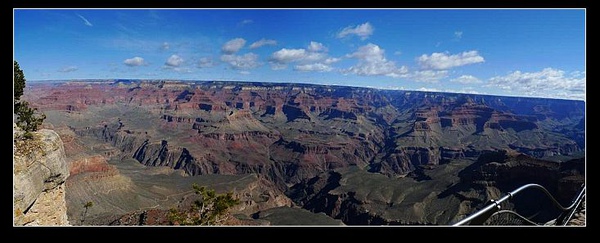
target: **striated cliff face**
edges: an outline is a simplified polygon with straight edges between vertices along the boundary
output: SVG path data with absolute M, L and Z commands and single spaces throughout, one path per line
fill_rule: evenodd
M 34 225 L 70 225 L 67 216 L 67 211 L 65 199 L 65 181 L 69 174 L 69 170 L 66 163 L 65 153 L 62 141 L 58 134 L 52 130 L 43 129 L 34 133 L 34 139 L 29 141 L 23 141 L 17 138 L 23 133 L 14 123 L 13 131 L 13 225 L 17 226 Z
M 60 111 L 73 119 L 65 122 L 50 116 L 55 122 L 69 124 L 79 136 L 89 136 L 111 144 L 146 166 L 165 166 L 185 170 L 189 175 L 210 174 L 234 174 L 257 172 L 270 177 L 280 185 L 294 183 L 332 169 L 351 166 L 369 166 L 369 171 L 393 177 L 406 175 L 422 165 L 432 166 L 447 163 L 453 159 L 476 158 L 482 150 L 510 149 L 539 158 L 574 154 L 584 150 L 584 103 L 576 101 L 425 92 L 380 90 L 352 87 L 272 83 L 148 81 L 139 80 L 108 80 L 104 82 L 68 82 L 60 84 L 32 86 L 30 97 L 39 94 L 30 103 L 43 111 Z M 96 123 L 91 122 L 96 111 L 101 113 Z
M 75 215 L 80 213 L 84 202 L 95 201 L 84 223 L 92 225 L 102 212 L 109 212 L 120 215 L 110 204 L 96 198 L 100 195 L 112 198 L 125 211 L 141 211 L 176 205 L 178 197 L 169 191 L 173 187 L 182 193 L 188 188 L 172 181 L 255 174 L 269 182 L 258 186 L 281 192 L 295 191 L 291 199 L 308 210 L 325 213 L 349 224 L 446 224 L 456 215 L 468 213 L 472 207 L 485 202 L 491 189 L 461 190 L 471 184 L 461 182 L 458 173 L 485 152 L 503 150 L 524 154 L 537 159 L 563 161 L 584 157 L 585 150 L 585 103 L 580 101 L 429 92 L 378 90 L 365 88 L 302 84 L 186 81 L 107 80 L 32 85 L 26 96 L 32 105 L 49 115 L 47 121 L 83 142 L 71 146 L 62 132 L 66 151 L 85 149 L 91 154 L 100 154 L 107 160 L 100 163 L 101 157 L 73 159 L 72 178 L 67 184 Z M 511 187 L 501 178 L 528 178 L 532 176 L 554 174 L 542 166 L 500 166 L 491 163 L 481 167 L 503 171 L 502 176 L 486 182 L 496 193 Z M 366 180 L 373 185 L 365 187 L 377 192 L 382 186 L 385 193 L 370 193 L 354 186 Z M 132 192 L 147 191 L 147 197 L 131 198 Z M 358 167 L 362 172 L 341 173 Z M 70 215 L 71 222 L 78 223 L 78 217 Z M 568 188 L 572 185 L 562 184 L 555 187 Z M 117 178 L 117 171 L 128 174 Z M 152 176 L 165 172 L 165 177 Z M 354 181 L 347 182 L 348 174 Z M 552 179 L 563 179 L 555 174 Z M 444 202 L 438 203 L 438 194 Z M 335 181 L 338 171 L 341 178 Z M 332 189 L 338 183 L 340 188 Z

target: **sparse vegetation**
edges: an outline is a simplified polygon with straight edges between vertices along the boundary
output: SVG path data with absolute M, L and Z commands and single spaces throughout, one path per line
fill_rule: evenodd
M 85 203 L 84 206 L 85 209 L 84 210 L 81 221 L 83 223 L 85 220 L 86 215 L 89 208 L 93 206 L 93 202 L 89 201 Z
M 37 109 L 29 107 L 29 103 L 25 101 L 21 101 L 20 99 L 23 94 L 24 89 L 26 80 L 24 74 L 19 65 L 17 61 L 14 61 L 14 112 L 17 116 L 17 126 L 25 131 L 23 137 L 26 139 L 32 139 L 33 137 L 32 132 L 37 131 L 40 125 L 42 124 L 46 117 L 44 113 L 36 113 Z
M 200 199 L 194 201 L 190 209 L 186 210 L 180 210 L 175 208 L 171 208 L 168 215 L 169 222 L 173 225 L 219 225 L 221 224 L 230 217 L 229 210 L 232 207 L 240 203 L 239 199 L 234 198 L 232 192 L 228 192 L 223 194 L 217 194 L 214 189 L 208 189 L 203 186 L 201 187 L 194 183 L 192 187 L 194 188 L 195 194 L 200 195 Z

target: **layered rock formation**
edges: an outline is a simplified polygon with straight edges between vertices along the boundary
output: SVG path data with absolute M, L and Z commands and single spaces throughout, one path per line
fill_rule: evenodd
M 102 191 L 124 202 L 135 190 L 150 191 L 158 188 L 140 189 L 136 184 L 137 177 L 147 176 L 157 183 L 172 183 L 143 173 L 120 176 L 112 166 L 127 169 L 154 168 L 152 173 L 176 174 L 180 172 L 191 177 L 214 175 L 241 175 L 254 174 L 267 182 L 258 187 L 273 191 L 272 197 L 281 197 L 283 192 L 312 211 L 324 212 L 351 224 L 435 224 L 449 222 L 455 215 L 467 212 L 488 192 L 482 191 L 454 194 L 445 201 L 450 209 L 421 202 L 435 201 L 437 195 L 461 179 L 454 175 L 430 175 L 439 167 L 458 173 L 458 165 L 466 167 L 486 151 L 511 151 L 539 159 L 565 161 L 583 157 L 585 152 L 585 103 L 581 101 L 427 92 L 380 90 L 365 88 L 319 85 L 279 83 L 149 81 L 139 80 L 96 80 L 33 85 L 24 96 L 31 104 L 47 114 L 47 122 L 65 128 L 66 133 L 84 140 L 91 154 L 73 161 L 74 207 L 81 211 L 83 200 L 93 200 L 92 191 Z M 304 188 L 309 181 L 343 170 L 357 170 L 362 172 L 351 172 L 354 178 L 372 178 L 374 184 L 402 180 L 402 185 L 436 192 L 414 195 L 401 187 L 390 189 L 385 193 L 410 196 L 412 200 L 380 199 L 375 203 L 369 200 L 370 194 L 353 192 L 352 186 L 339 182 L 344 189 L 328 190 L 335 193 L 335 198 L 321 190 L 308 189 L 302 200 L 295 191 L 297 187 Z M 161 203 L 150 197 L 157 196 L 153 191 L 122 210 L 169 206 L 175 202 L 169 194 L 158 192 L 158 197 L 168 196 L 167 202 Z M 361 210 L 371 211 L 388 204 L 392 210 L 385 215 L 374 216 Z M 93 207 L 92 214 L 115 207 L 99 200 L 105 206 Z M 312 209 L 310 201 L 315 205 L 336 203 L 329 209 Z M 433 216 L 425 211 L 438 209 L 444 211 Z M 67 149 L 80 150 L 81 145 L 69 145 Z M 460 203 L 469 197 L 477 198 L 474 202 Z M 93 157 L 92 153 L 99 153 L 106 161 Z M 82 179 L 95 174 L 97 181 Z M 507 171 L 528 177 L 513 168 Z
M 67 166 L 63 144 L 61 139 L 55 131 L 44 129 L 34 132 L 34 138 L 31 140 L 23 140 L 19 138 L 23 132 L 14 124 L 13 129 L 13 222 L 14 226 L 33 225 L 69 225 L 65 196 L 65 181 L 69 175 L 69 171 Z
M 456 94 L 378 90 L 362 88 L 297 84 L 280 84 L 225 82 L 130 81 L 121 80 L 101 82 L 72 82 L 50 86 L 34 87 L 32 93 L 46 91 L 47 95 L 42 95 L 31 103 L 42 110 L 58 110 L 69 113 L 76 120 L 92 111 L 107 112 L 120 111 L 95 124 L 72 127 L 78 135 L 95 137 L 109 143 L 147 166 L 166 166 L 185 170 L 189 175 L 208 174 L 234 174 L 256 172 L 268 175 L 280 185 L 294 183 L 330 169 L 351 166 L 370 166 L 370 171 L 392 176 L 404 176 L 421 165 L 438 165 L 459 158 L 476 158 L 481 150 L 510 149 L 540 158 L 559 155 L 570 155 L 583 150 L 582 133 L 576 131 L 584 116 L 584 103 L 576 101 Z M 153 129 L 159 129 L 167 133 L 149 133 Z M 128 117 L 128 114 L 143 114 L 143 117 Z M 181 134 L 171 137 L 168 133 Z

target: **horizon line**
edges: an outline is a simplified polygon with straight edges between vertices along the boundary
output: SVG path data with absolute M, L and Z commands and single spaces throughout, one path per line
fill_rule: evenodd
M 558 98 L 554 97 L 532 96 L 509 95 L 503 94 L 473 93 L 451 91 L 433 90 L 429 90 L 409 89 L 398 87 L 386 87 L 362 86 L 343 84 L 329 84 L 305 82 L 279 81 L 259 81 L 243 80 L 221 79 L 206 80 L 200 79 L 179 79 L 157 78 L 159 79 L 143 78 L 75 78 L 71 79 L 65 79 L 27 80 L 34 83 L 53 82 L 66 82 L 79 81 L 83 82 L 98 81 L 110 81 L 114 82 L 119 80 L 142 81 L 164 81 L 187 82 L 227 82 L 250 83 L 261 83 L 284 84 L 316 85 L 319 86 L 334 86 L 343 87 L 360 88 L 380 90 L 418 92 L 441 93 L 445 93 L 469 95 L 478 95 L 487 96 L 506 97 L 522 98 L 545 99 L 579 101 L 586 103 L 586 99 L 580 99 Z

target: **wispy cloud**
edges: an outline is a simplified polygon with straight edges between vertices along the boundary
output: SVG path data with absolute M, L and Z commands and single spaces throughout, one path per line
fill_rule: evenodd
M 580 99 L 584 99 L 586 90 L 586 77 L 572 72 L 568 75 L 562 70 L 551 68 L 545 68 L 538 72 L 527 72 L 515 71 L 503 76 L 497 76 L 490 78 L 486 86 L 491 87 L 497 87 L 510 93 L 523 94 L 530 96 L 545 97 Z
M 258 60 L 258 55 L 253 53 L 247 53 L 243 55 L 236 55 L 230 54 L 222 55 L 221 57 L 221 61 L 228 63 L 231 67 L 232 68 L 238 70 L 246 70 L 256 68 L 260 66 L 261 64 Z
M 306 72 L 310 71 L 323 72 L 328 72 L 333 70 L 334 69 L 330 66 L 323 63 L 313 63 L 309 64 L 297 65 L 294 67 L 294 70 L 300 71 L 304 71 Z
M 124 62 L 125 65 L 132 67 L 144 65 L 146 65 L 144 58 L 140 57 L 132 57 L 134 58 L 125 59 Z
M 199 59 L 197 66 L 197 68 L 207 68 L 212 67 L 216 65 L 217 65 L 212 59 L 212 58 L 207 57 L 203 57 Z
M 339 32 L 338 31 L 337 38 L 343 38 L 349 35 L 356 35 L 360 37 L 362 41 L 363 40 L 367 39 L 369 36 L 373 34 L 374 30 L 373 26 L 368 22 L 365 23 L 357 26 L 350 26 L 346 27 Z
M 448 75 L 448 71 L 446 70 L 424 70 L 420 71 L 416 71 L 407 76 L 413 80 L 418 82 L 435 83 L 439 82 L 442 79 L 447 77 Z
M 463 75 L 461 76 L 450 80 L 451 82 L 455 82 L 463 84 L 474 84 L 481 83 L 483 82 L 479 79 L 471 75 Z
M 441 92 L 442 90 L 436 88 L 422 87 L 415 90 L 418 90 L 416 91 L 427 92 Z
M 78 70 L 78 67 L 76 66 L 66 66 L 68 67 L 64 67 L 58 70 L 58 72 L 69 73 L 69 72 L 73 72 Z
M 461 31 L 455 31 L 454 34 L 454 40 L 458 41 L 459 40 L 462 38 L 463 32 Z
M 455 67 L 478 63 L 485 62 L 484 58 L 478 54 L 478 51 L 470 51 L 464 52 L 460 54 L 450 55 L 447 53 L 433 53 L 429 55 L 424 54 L 417 59 L 421 66 L 425 68 L 438 69 L 447 69 Z
M 250 24 L 252 24 L 254 21 L 250 19 L 246 19 L 241 21 L 238 23 L 238 26 L 242 26 Z
M 267 45 L 277 45 L 277 41 L 269 39 L 264 39 L 264 38 L 260 40 L 253 43 L 249 46 L 250 49 L 254 49 Z
M 160 47 L 161 50 L 166 50 L 170 49 L 170 44 L 167 42 L 163 42 Z
M 89 22 L 86 18 L 79 14 L 76 14 L 77 16 L 83 20 L 85 25 L 92 27 L 93 26 L 92 23 Z

